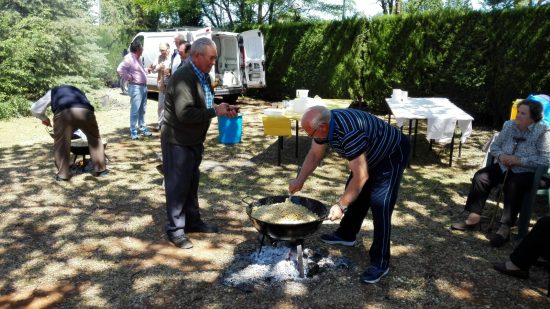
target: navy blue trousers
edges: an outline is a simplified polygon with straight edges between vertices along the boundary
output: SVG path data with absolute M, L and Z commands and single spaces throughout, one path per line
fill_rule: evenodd
M 166 199 L 167 222 L 166 227 L 166 233 L 172 238 L 184 236 L 184 225 L 194 225 L 201 221 L 198 200 L 198 190 L 200 174 L 199 167 L 202 159 L 204 148 L 202 144 L 187 146 L 172 144 L 161 140 L 162 155 L 163 159 L 164 180 Z
M 373 242 L 370 248 L 369 253 L 371 265 L 384 269 L 389 266 L 390 252 L 391 220 L 392 214 L 397 198 L 403 172 L 409 161 L 410 147 L 408 139 L 403 135 L 400 143 L 394 150 L 387 159 L 373 168 L 369 168 L 369 178 L 363 188 L 356 200 L 349 205 L 346 213 L 341 222 L 336 234 L 346 240 L 354 240 L 361 228 L 362 223 L 370 207 L 372 212 L 374 228 Z M 346 187 L 351 179 L 353 178 L 353 174 L 350 174 Z

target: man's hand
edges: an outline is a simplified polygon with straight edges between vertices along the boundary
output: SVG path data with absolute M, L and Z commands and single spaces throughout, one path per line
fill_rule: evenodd
M 240 111 L 240 106 L 236 105 L 229 105 L 229 108 L 234 111 L 238 114 Z
M 295 179 L 291 181 L 288 188 L 289 193 L 293 194 L 294 193 L 301 190 L 303 186 L 303 183 L 300 182 L 296 179 Z
M 218 105 L 214 105 L 214 108 L 217 116 L 226 116 L 230 118 L 236 117 L 238 113 L 236 109 L 232 108 L 231 107 L 229 104 L 225 103 L 221 103 Z
M 343 217 L 344 213 L 341 208 L 339 204 L 336 204 L 331 207 L 328 217 L 329 220 L 334 221 L 339 219 Z
M 42 124 L 46 126 L 50 127 L 52 126 L 49 118 L 48 118 L 44 120 L 42 120 Z

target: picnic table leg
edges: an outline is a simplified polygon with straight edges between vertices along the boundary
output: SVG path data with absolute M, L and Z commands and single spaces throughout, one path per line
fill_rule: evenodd
M 282 165 L 281 164 L 281 151 L 283 148 L 283 137 L 281 136 L 279 136 L 278 141 L 278 166 Z
M 417 155 L 416 154 L 417 137 L 418 125 L 418 119 L 415 119 L 415 123 L 414 138 L 414 145 L 413 156 Z
M 454 148 L 454 141 L 455 135 L 453 132 L 453 135 L 451 139 L 450 150 L 449 167 L 452 167 L 453 154 Z

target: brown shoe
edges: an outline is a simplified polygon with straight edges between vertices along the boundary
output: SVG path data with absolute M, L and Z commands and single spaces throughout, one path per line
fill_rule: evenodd
M 460 221 L 462 222 L 454 223 L 450 226 L 451 230 L 465 231 L 470 230 L 481 230 L 481 224 L 480 222 L 473 224 L 468 224 L 464 221 Z

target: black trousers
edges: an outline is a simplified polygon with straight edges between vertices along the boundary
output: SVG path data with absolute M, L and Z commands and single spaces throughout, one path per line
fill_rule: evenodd
M 534 176 L 534 172 L 515 173 L 510 170 L 503 186 L 503 191 L 504 201 L 503 199 L 504 210 L 500 222 L 509 226 L 514 226 L 517 220 L 522 204 L 523 199 L 525 195 L 531 188 Z M 471 188 L 467 198 L 465 209 L 469 212 L 481 214 L 491 190 L 493 188 L 504 181 L 506 173 L 501 170 L 499 164 L 495 163 L 476 172 L 473 179 Z
M 515 249 L 510 256 L 510 259 L 515 265 L 524 270 L 528 270 L 536 261 L 540 256 L 547 260 L 550 260 L 550 217 L 544 217 L 539 219 L 533 228 Z
M 355 240 L 357 234 L 360 230 L 362 223 L 370 207 L 372 211 L 374 228 L 373 235 L 373 241 L 369 253 L 371 265 L 384 269 L 389 266 L 390 252 L 391 220 L 393 211 L 397 198 L 403 172 L 409 160 L 410 147 L 408 139 L 404 136 L 402 136 L 401 142 L 387 159 L 374 168 L 369 169 L 369 178 L 360 193 L 356 200 L 349 205 L 346 213 L 341 222 L 336 234 L 343 239 L 348 240 Z M 352 173 L 348 179 L 346 186 L 353 177 Z
M 201 221 L 198 200 L 198 190 L 200 174 L 199 167 L 202 159 L 204 148 L 202 144 L 190 146 L 183 146 L 169 143 L 162 140 L 161 143 L 163 162 L 167 217 L 166 232 L 172 238 L 184 236 L 184 227 L 198 224 Z

